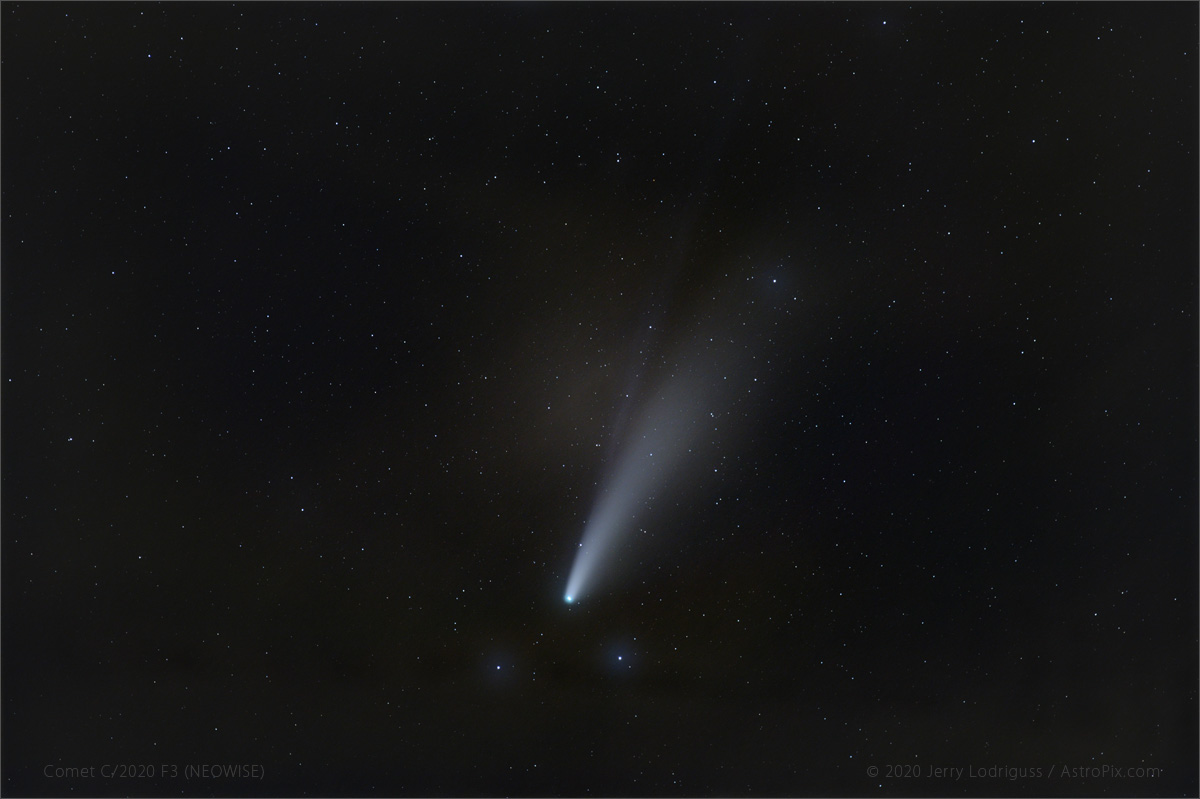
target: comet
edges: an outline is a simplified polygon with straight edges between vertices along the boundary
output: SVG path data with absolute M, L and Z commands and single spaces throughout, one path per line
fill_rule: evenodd
M 692 343 L 690 357 L 676 359 L 677 368 L 659 380 L 628 428 L 611 467 L 604 476 L 586 522 L 566 586 L 564 601 L 571 605 L 593 594 L 603 576 L 615 571 L 629 551 L 629 539 L 653 504 L 685 479 L 695 476 L 705 461 L 703 453 L 727 435 L 730 425 L 726 415 L 743 369 L 736 368 L 729 339 L 704 338 L 702 343 Z
M 615 456 L 603 474 L 576 551 L 563 598 L 567 604 L 575 604 L 591 596 L 620 566 L 632 563 L 631 536 L 655 503 L 673 491 L 677 501 L 681 483 L 698 486 L 703 475 L 712 476 L 712 460 L 731 437 L 735 439 L 751 413 L 745 404 L 765 391 L 766 375 L 758 375 L 759 363 L 771 364 L 771 358 L 757 358 L 768 347 L 778 350 L 771 340 L 780 330 L 778 315 L 769 310 L 779 306 L 777 279 L 742 280 L 742 289 L 726 284 L 711 295 L 720 298 L 661 363 L 671 366 L 655 381 L 640 407 L 622 413 L 614 429 L 623 432 L 622 440 L 615 441 Z

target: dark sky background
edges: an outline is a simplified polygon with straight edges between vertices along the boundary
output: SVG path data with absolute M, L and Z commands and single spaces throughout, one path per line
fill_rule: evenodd
M 3 791 L 5 795 L 1192 796 L 1197 793 L 1197 4 L 77 4 L 3 3 Z M 657 389 L 686 363 L 709 368 L 691 396 L 713 414 L 585 602 L 562 602 L 567 574 L 598 492 Z M 187 765 L 258 764 L 265 778 L 183 779 Z M 930 777 L 934 766 L 1025 769 L 1015 776 Z M 1134 779 L 1063 775 L 1062 768 L 1162 769 Z M 155 768 L 154 777 L 103 778 L 105 763 Z M 55 777 L 53 768 L 96 768 L 95 776 Z

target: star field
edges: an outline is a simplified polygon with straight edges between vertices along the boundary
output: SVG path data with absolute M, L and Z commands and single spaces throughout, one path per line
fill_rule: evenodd
M 828 4 L 2 3 L 2 230 L 3 782 L 6 795 L 673 796 L 1153 796 L 1197 793 L 1197 6 L 1183 3 Z M 621 522 L 582 590 L 567 582 L 591 518 Z M 898 779 L 887 766 L 1043 769 L 1042 776 Z M 162 766 L 256 764 L 265 776 L 180 779 Z M 156 763 L 157 773 L 135 781 L 54 770 Z M 1140 768 L 1137 778 L 1063 775 L 1063 768 Z

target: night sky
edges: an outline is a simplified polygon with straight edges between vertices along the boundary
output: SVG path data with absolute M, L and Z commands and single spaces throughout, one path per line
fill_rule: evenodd
M 1171 796 L 1197 794 L 1198 7 L 1195 3 L 1005 4 L 73 4 L 6 2 L 2 5 L 3 794 L 13 795 L 706 796 Z M 563 601 L 574 568 L 586 574 L 587 594 Z M 587 529 L 605 538 L 603 555 L 581 546 Z M 239 763 L 218 777 L 187 769 Z

